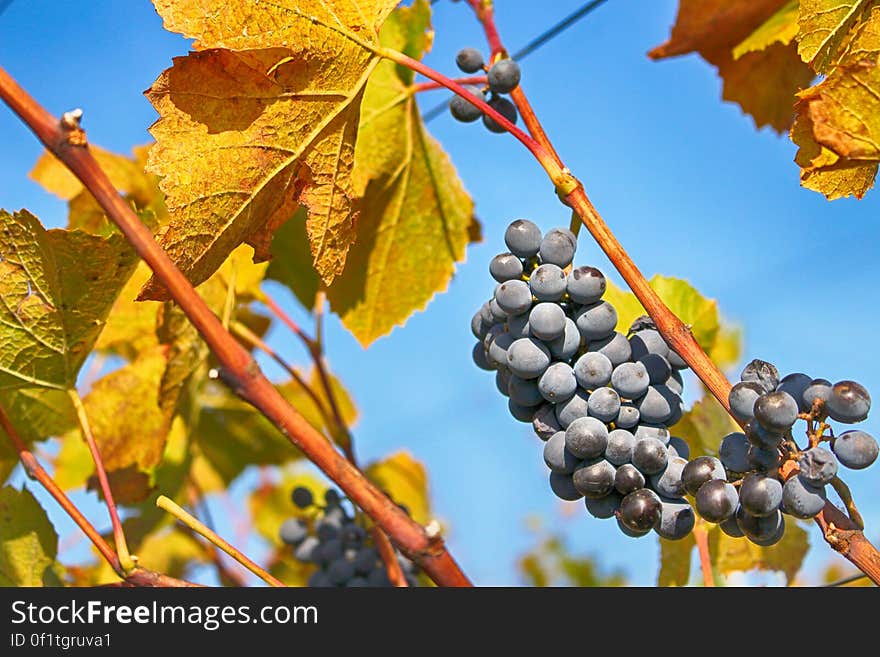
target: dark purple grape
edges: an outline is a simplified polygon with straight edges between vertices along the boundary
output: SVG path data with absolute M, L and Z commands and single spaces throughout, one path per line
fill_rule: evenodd
M 717 458 L 706 456 L 701 456 L 688 463 L 683 469 L 682 474 L 682 481 L 687 492 L 692 495 L 696 495 L 701 486 L 710 480 L 717 479 L 726 481 L 726 474 L 722 464 Z
M 836 383 L 833 387 L 830 395 L 826 403 L 826 409 L 830 417 L 836 421 L 851 424 L 866 419 L 870 410 L 871 400 L 868 391 L 859 383 L 847 380 Z
M 630 463 L 627 463 L 618 467 L 614 479 L 614 487 L 620 494 L 624 496 L 645 486 L 645 478 L 643 474 Z
M 804 399 L 804 393 L 811 384 L 813 380 L 810 376 L 800 373 L 794 373 L 786 376 L 781 380 L 776 389 L 778 391 L 787 393 L 797 402 L 800 412 L 807 412 L 811 409 Z
M 840 462 L 846 467 L 852 469 L 864 469 L 875 462 L 880 451 L 877 440 L 869 434 L 860 430 L 851 430 L 838 435 L 832 444 L 832 449 Z
M 791 395 L 782 391 L 776 391 L 760 396 L 754 406 L 754 415 L 759 424 L 769 431 L 781 433 L 787 431 L 795 424 L 799 411 L 799 406 Z
M 758 383 L 762 387 L 765 392 L 770 392 L 775 390 L 779 383 L 779 373 L 777 368 L 769 362 L 758 359 L 755 359 L 745 367 L 741 375 L 741 381 Z
M 798 460 L 801 479 L 815 487 L 821 487 L 829 483 L 838 472 L 838 465 L 834 455 L 829 450 L 818 446 L 802 452 Z
M 728 519 L 736 512 L 738 504 L 738 496 L 736 488 L 732 484 L 720 479 L 712 479 L 702 484 L 695 497 L 696 508 L 699 514 L 706 520 L 713 523 L 719 523 Z
M 643 488 L 626 495 L 621 502 L 618 514 L 618 518 L 624 526 L 635 532 L 644 532 L 653 529 L 659 522 L 662 511 L 662 505 L 658 496 L 653 491 Z
M 668 462 L 668 453 L 665 444 L 656 438 L 645 438 L 636 442 L 633 451 L 632 462 L 644 475 L 651 475 L 661 472 Z
M 581 495 L 591 498 L 602 498 L 614 489 L 616 469 L 607 461 L 602 459 L 594 462 L 587 462 L 576 469 L 572 475 L 572 480 L 575 487 Z
M 761 517 L 768 516 L 778 509 L 782 501 L 782 485 L 778 479 L 759 473 L 749 473 L 742 481 L 739 492 L 741 507 L 752 516 Z
M 308 488 L 301 486 L 296 486 L 291 493 L 291 498 L 295 506 L 301 509 L 307 508 L 313 505 L 314 499 L 312 492 Z

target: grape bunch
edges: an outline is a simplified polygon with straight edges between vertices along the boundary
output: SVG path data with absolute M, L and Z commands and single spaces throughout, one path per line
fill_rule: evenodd
M 588 512 L 598 518 L 615 518 L 621 530 L 629 536 L 643 536 L 653 530 L 667 539 L 684 538 L 694 526 L 695 515 L 684 495 L 683 473 L 690 453 L 684 440 L 672 436 L 669 430 L 682 416 L 683 371 L 687 364 L 669 347 L 648 316 L 636 319 L 626 335 L 617 331 L 618 315 L 613 305 L 603 299 L 607 282 L 601 271 L 591 266 L 572 267 L 577 241 L 571 230 L 556 228 L 543 235 L 535 223 L 522 219 L 511 222 L 504 235 L 509 251 L 493 257 L 488 270 L 497 283 L 493 297 L 478 310 L 470 324 L 477 341 L 472 354 L 477 367 L 495 372 L 497 389 L 508 399 L 509 412 L 520 422 L 531 423 L 538 437 L 545 441 L 543 451 L 551 489 L 562 500 L 574 501 L 584 498 Z
M 740 382 L 733 386 L 729 398 L 732 413 L 744 426 L 744 431 L 728 434 L 721 442 L 718 459 L 700 456 L 685 468 L 683 479 L 688 492 L 694 495 L 697 510 L 704 519 L 720 525 L 722 531 L 733 537 L 744 536 L 758 545 L 771 545 L 781 540 L 785 530 L 784 514 L 800 519 L 814 518 L 826 504 L 826 486 L 835 483 L 839 464 L 851 469 L 864 469 L 876 461 L 880 447 L 872 436 L 861 430 L 851 430 L 835 435 L 827 419 L 850 425 L 867 419 L 871 404 L 870 395 L 861 384 L 847 380 L 835 383 L 796 372 L 780 378 L 777 368 L 766 361 L 754 360 L 743 370 Z M 794 440 L 793 430 L 799 418 L 806 423 L 809 445 L 802 451 Z M 820 445 L 824 442 L 829 443 L 831 450 Z
M 512 123 L 516 123 L 518 117 L 516 107 L 505 95 L 514 90 L 520 82 L 521 72 L 518 64 L 510 58 L 498 59 L 493 65 L 487 67 L 479 50 L 469 47 L 459 51 L 456 56 L 456 64 L 462 72 L 470 74 L 487 71 L 487 85 L 483 87 L 475 85 L 465 85 L 465 89 L 482 100 L 486 100 L 487 92 L 491 94 L 487 104 Z M 478 107 L 462 96 L 454 95 L 449 104 L 450 112 L 456 120 L 467 123 L 473 122 L 482 117 L 484 126 L 493 133 L 502 133 L 507 131 L 492 118 L 484 114 Z
M 315 564 L 317 568 L 308 579 L 308 587 L 389 587 L 393 585 L 388 577 L 386 567 L 373 543 L 371 536 L 344 507 L 342 498 L 336 489 L 328 489 L 325 494 L 325 505 L 318 506 L 311 491 L 307 488 L 299 486 L 293 489 L 291 496 L 294 505 L 300 509 L 313 511 L 309 518 L 299 517 L 286 519 L 278 532 L 282 541 L 293 548 L 293 555 L 299 561 Z M 418 586 L 418 568 L 414 563 L 398 553 L 398 561 L 409 585 Z

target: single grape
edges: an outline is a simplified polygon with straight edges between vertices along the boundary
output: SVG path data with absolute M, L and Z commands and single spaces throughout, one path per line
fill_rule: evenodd
M 866 432 L 859 430 L 851 430 L 838 435 L 832 443 L 832 450 L 842 465 L 851 469 L 863 469 L 868 467 L 876 461 L 880 448 L 876 439 Z
M 482 110 L 465 97 L 456 94 L 451 97 L 449 104 L 450 114 L 457 120 L 461 122 L 468 123 L 474 122 L 483 115 Z M 465 85 L 464 90 L 481 100 L 485 100 L 485 94 L 480 87 L 472 85 Z
M 535 380 L 528 379 L 523 379 L 515 375 L 511 375 L 509 380 L 508 389 L 510 399 L 521 406 L 529 407 L 533 407 L 541 405 L 545 401 Z
M 583 497 L 573 483 L 572 475 L 554 472 L 551 472 L 549 476 L 550 487 L 553 493 L 559 498 L 566 501 L 576 501 Z
M 586 462 L 576 469 L 572 475 L 573 484 L 579 493 L 586 497 L 599 498 L 606 496 L 614 487 L 616 470 L 608 461 L 601 459 L 594 462 Z
M 336 585 L 342 585 L 355 575 L 354 564 L 343 558 L 332 561 L 328 566 L 326 570 L 326 575 L 330 582 Z
M 566 433 L 561 431 L 553 435 L 545 444 L 543 450 L 543 456 L 546 464 L 551 471 L 563 474 L 571 474 L 581 464 L 581 460 L 571 453 L 566 447 Z
M 727 435 L 721 442 L 718 453 L 719 459 L 727 471 L 732 472 L 743 473 L 747 472 L 751 469 L 748 458 L 749 443 L 744 433 L 735 432 Z
M 685 406 L 683 400 L 677 395 L 674 396 L 671 416 L 664 421 L 665 425 L 672 427 L 680 421 L 684 415 L 685 411 Z
M 722 464 L 717 458 L 706 456 L 701 456 L 689 462 L 683 469 L 682 474 L 682 480 L 686 490 L 690 495 L 695 495 L 702 486 L 702 485 L 711 480 L 721 480 L 726 481 L 726 474 Z
M 494 338 L 490 341 L 486 350 L 486 356 L 491 366 L 498 370 L 507 368 L 507 351 L 515 340 L 513 336 L 505 332 L 494 335 Z
M 639 410 L 642 421 L 657 424 L 666 423 L 672 416 L 676 408 L 680 405 L 681 401 L 677 395 L 664 386 L 649 386 L 648 390 L 645 395 L 638 399 L 635 403 Z
M 692 506 L 683 498 L 667 499 L 661 499 L 661 514 L 659 523 L 654 529 L 657 534 L 668 540 L 679 540 L 685 538 L 694 528 L 696 520 Z
M 581 340 L 580 334 L 574 321 L 570 318 L 566 316 L 565 323 L 565 327 L 563 335 L 553 340 L 546 343 L 553 357 L 562 360 L 567 360 L 573 357 L 577 352 L 580 346 Z M 526 336 L 517 336 L 521 338 Z
M 509 316 L 506 322 L 507 329 L 507 333 L 515 339 L 531 337 L 531 334 L 528 322 L 529 316 L 529 312 L 514 316 Z
M 754 418 L 754 406 L 759 397 L 767 393 L 760 384 L 756 382 L 740 382 L 733 386 L 729 394 L 729 403 L 733 414 L 739 421 L 746 421 Z
M 799 475 L 788 478 L 783 487 L 782 510 L 786 513 L 800 519 L 809 519 L 814 517 L 824 509 L 826 501 L 824 487 L 816 487 Z
M 458 67 L 462 72 L 471 74 L 476 73 L 482 70 L 484 65 L 483 57 L 478 49 L 471 47 L 462 48 L 457 54 L 455 60 Z
M 515 105 L 508 99 L 499 96 L 494 96 L 487 104 L 513 125 L 517 122 L 518 115 Z M 487 114 L 483 114 L 483 121 L 484 125 L 490 132 L 497 133 L 504 133 L 508 130 L 493 118 Z
M 668 453 L 665 444 L 656 438 L 644 438 L 646 439 L 637 440 L 633 449 L 632 462 L 644 475 L 651 475 L 661 472 L 668 462 Z
M 301 509 L 306 509 L 314 504 L 314 498 L 311 490 L 303 486 L 297 486 L 292 491 L 291 498 L 295 506 Z
M 625 463 L 617 468 L 614 480 L 614 487 L 617 492 L 624 496 L 628 494 L 644 487 L 646 482 L 644 475 L 634 466 L 630 463 Z
M 640 538 L 649 534 L 651 531 L 650 529 L 646 530 L 634 530 L 624 524 L 621 519 L 618 512 L 616 519 L 617 525 L 620 531 L 625 535 L 631 538 Z
M 782 501 L 782 485 L 776 478 L 759 473 L 750 473 L 745 476 L 739 489 L 740 503 L 743 509 L 752 516 L 761 517 L 769 515 L 779 508 Z
M 490 262 L 489 268 L 490 274 L 497 282 L 502 283 L 511 280 L 516 280 L 520 279 L 523 273 L 523 267 L 521 259 L 511 253 L 503 253 L 495 256 Z
M 588 404 L 589 393 L 579 387 L 574 396 L 566 401 L 561 402 L 556 405 L 556 415 L 560 425 L 566 429 L 575 419 L 589 416 Z
M 662 511 L 662 505 L 658 496 L 653 491 L 643 488 L 625 496 L 621 502 L 618 517 L 624 526 L 636 532 L 643 532 L 653 529 L 659 521 Z
M 737 489 L 732 484 L 720 479 L 712 479 L 703 483 L 695 495 L 695 502 L 698 513 L 708 522 L 717 523 L 723 522 L 733 516 L 737 509 L 738 501 Z
M 508 402 L 508 409 L 512 417 L 521 422 L 526 423 L 531 423 L 536 409 L 534 406 L 524 406 L 515 402 L 511 398 Z
M 797 419 L 799 408 L 797 403 L 791 395 L 782 391 L 777 391 L 761 395 L 754 405 L 754 416 L 760 425 L 771 432 L 784 432 L 790 429 Z
M 618 428 L 625 429 L 632 429 L 638 425 L 640 418 L 639 410 L 630 402 L 625 402 L 621 404 L 621 408 L 617 419 L 615 423 Z
M 659 354 L 648 354 L 640 358 L 638 362 L 644 366 L 648 374 L 650 384 L 655 385 L 664 385 L 672 373 L 672 369 L 668 360 Z
M 562 309 L 558 304 L 549 302 L 540 302 L 533 307 L 529 315 L 529 325 L 532 336 L 544 341 L 550 341 L 563 335 L 566 323 L 566 315 Z
M 629 361 L 631 357 L 631 347 L 629 342 L 625 336 L 615 330 L 611 335 L 598 340 L 594 340 L 589 343 L 589 351 L 603 354 L 609 359 L 614 367 L 618 366 Z
M 509 385 L 510 377 L 513 376 L 506 368 L 497 369 L 495 379 L 496 383 L 496 387 L 503 396 L 508 397 L 509 395 Z
M 859 383 L 847 380 L 835 384 L 826 403 L 826 408 L 830 417 L 839 422 L 850 424 L 866 419 L 870 410 L 871 400 L 868 391 Z
M 588 352 L 579 357 L 573 368 L 574 374 L 578 383 L 586 390 L 594 390 L 605 386 L 611 381 L 612 377 L 613 366 L 608 357 L 603 354 L 596 352 Z
M 684 386 L 682 376 L 679 371 L 674 370 L 669 378 L 665 383 L 665 385 L 678 395 L 682 395 Z
M 621 466 L 630 462 L 632 458 L 632 454 L 636 440 L 632 433 L 623 429 L 615 429 L 607 434 L 607 442 L 604 454 L 605 458 L 614 465 Z
M 680 457 L 669 457 L 667 451 L 667 463 L 663 470 L 658 473 L 651 475 L 650 480 L 651 486 L 661 497 L 672 498 L 677 498 L 685 495 L 685 490 L 682 478 L 682 471 L 689 461 Z
M 592 417 L 582 417 L 573 421 L 564 432 L 564 443 L 568 452 L 580 459 L 591 459 L 601 456 L 605 451 L 608 444 L 609 433 L 605 424 Z
M 308 526 L 302 519 L 296 518 L 289 518 L 282 523 L 279 533 L 281 540 L 288 545 L 298 545 L 304 541 L 308 535 Z
M 780 457 L 779 452 L 775 449 L 768 450 L 757 445 L 750 444 L 747 456 L 750 469 L 767 472 L 777 469 L 780 463 Z
M 736 513 L 735 513 L 723 522 L 718 522 L 718 527 L 726 534 L 732 538 L 741 538 L 745 536 L 736 521 Z
M 573 396 L 577 388 L 577 381 L 571 366 L 563 362 L 556 362 L 551 364 L 548 368 L 539 378 L 537 383 L 537 387 L 544 400 L 554 403 L 568 399 Z
M 770 540 L 778 534 L 781 526 L 784 527 L 784 520 L 781 511 L 777 510 L 769 515 L 760 517 L 753 516 L 747 512 L 743 507 L 737 508 L 736 515 L 735 515 L 738 527 L 747 538 L 754 542 Z
M 521 338 L 514 341 L 507 350 L 507 366 L 516 375 L 526 379 L 538 378 L 547 368 L 551 362 L 549 350 L 541 341 L 531 338 Z
M 649 374 L 644 364 L 640 362 L 628 362 L 620 365 L 613 369 L 610 380 L 612 386 L 622 398 L 633 400 L 643 397 L 648 391 L 650 384 L 650 379 Z
M 476 343 L 472 351 L 472 355 L 473 361 L 478 368 L 488 371 L 494 370 L 493 365 L 488 361 L 486 351 L 481 343 Z
M 746 366 L 740 376 L 741 381 L 746 382 L 753 382 L 759 384 L 765 393 L 775 391 L 780 381 L 778 369 L 773 364 L 759 359 L 755 359 Z
M 613 517 L 618 509 L 623 496 L 613 491 L 601 498 L 585 498 L 585 505 L 587 510 L 593 517 L 601 519 L 607 519 Z
M 536 268 L 530 277 L 529 283 L 533 296 L 539 301 L 559 301 L 565 293 L 566 289 L 566 275 L 560 267 L 551 263 L 545 263 Z
M 541 440 L 546 441 L 555 433 L 563 430 L 557 419 L 555 405 L 547 403 L 541 406 L 534 414 L 532 422 L 533 428 L 536 434 Z
M 566 229 L 559 229 L 557 228 L 550 231 L 545 235 L 540 245 L 539 252 L 542 263 L 551 263 L 563 268 L 568 267 L 571 263 L 575 254 L 577 245 L 576 239 L 572 232 Z
M 493 297 L 488 303 L 489 311 L 495 323 L 504 324 L 508 318 L 508 314 L 498 305 L 497 300 Z
M 607 284 L 605 277 L 598 268 L 587 266 L 582 266 L 573 269 L 567 276 L 567 290 L 571 300 L 575 303 L 583 305 L 590 305 L 599 301 L 605 292 Z
M 531 308 L 532 300 L 531 292 L 527 283 L 520 280 L 511 280 L 500 284 L 497 288 L 495 294 L 495 299 L 498 305 L 503 311 L 509 315 L 518 315 L 526 312 Z
M 749 537 L 749 540 L 753 543 L 762 547 L 769 547 L 779 542 L 783 538 L 785 530 L 785 524 L 784 517 L 780 516 L 780 521 L 777 527 L 776 532 L 767 538 Z
M 482 309 L 474 314 L 471 320 L 471 329 L 472 333 L 477 340 L 480 341 L 484 338 L 490 326 L 483 320 Z
M 646 423 L 640 423 L 633 432 L 637 441 L 644 439 L 651 438 L 658 440 L 665 445 L 669 443 L 671 435 L 668 429 L 665 425 L 661 425 Z
M 510 224 L 505 231 L 504 239 L 509 251 L 521 258 L 530 258 L 538 253 L 542 238 L 542 234 L 537 225 L 526 219 L 517 219 Z
M 756 418 L 747 422 L 745 425 L 744 431 L 749 443 L 766 450 L 775 451 L 784 439 L 784 436 L 780 433 L 769 431 L 760 425 Z
M 588 400 L 588 411 L 590 416 L 607 423 L 612 422 L 618 417 L 621 405 L 620 397 L 613 389 L 605 387 L 596 390 L 591 394 Z
M 633 359 L 638 360 L 651 353 L 660 355 L 668 359 L 669 353 L 669 347 L 659 332 L 655 329 L 645 329 L 634 333 L 630 338 Z
M 805 374 L 801 373 L 792 373 L 781 379 L 776 389 L 778 392 L 786 392 L 796 401 L 801 412 L 809 412 L 810 406 L 804 401 L 804 394 L 806 390 L 811 384 L 813 379 Z
M 818 400 L 827 401 L 831 395 L 832 389 L 832 383 L 825 379 L 814 379 L 804 391 L 802 397 L 803 402 L 808 410 L 812 409 L 814 403 Z
M 688 365 L 686 361 L 675 351 L 670 347 L 667 359 L 671 366 L 673 368 L 677 370 L 687 369 Z
M 495 93 L 506 94 L 512 91 L 520 83 L 521 73 L 519 65 L 514 61 L 510 59 L 501 59 L 494 63 L 489 69 L 487 78 L 490 89 Z
M 612 335 L 618 320 L 617 312 L 613 306 L 606 301 L 601 301 L 594 304 L 582 307 L 573 317 L 584 340 L 588 342 L 602 339 Z
M 667 448 L 670 458 L 677 456 L 682 458 L 688 461 L 690 454 L 690 448 L 686 441 L 679 437 L 671 436 Z
M 838 463 L 831 451 L 817 446 L 802 452 L 798 460 L 799 475 L 805 482 L 815 487 L 821 487 L 831 482 L 838 472 Z

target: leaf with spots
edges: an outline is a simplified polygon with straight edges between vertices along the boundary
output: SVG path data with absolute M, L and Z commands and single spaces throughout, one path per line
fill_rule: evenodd
M 42 586 L 54 579 L 52 568 L 57 554 L 58 536 L 46 513 L 32 494 L 26 488 L 20 491 L 5 485 L 0 490 L 0 587 L 35 587 Z

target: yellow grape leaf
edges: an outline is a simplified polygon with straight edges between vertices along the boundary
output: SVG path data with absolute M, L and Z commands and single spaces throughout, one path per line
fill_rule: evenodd
M 797 35 L 799 30 L 798 18 L 799 12 L 799 0 L 790 0 L 745 39 L 736 46 L 732 52 L 734 59 L 738 59 L 747 53 L 763 50 L 773 44 L 780 43 L 786 46 L 793 41 Z
M 60 438 L 60 448 L 54 462 L 53 477 L 58 485 L 64 490 L 69 490 L 84 487 L 94 471 L 94 464 L 88 447 L 79 431 L 70 431 Z
M 761 547 L 744 538 L 731 538 L 716 527 L 709 531 L 709 548 L 713 566 L 716 572 L 724 575 L 738 571 L 763 570 L 781 571 L 785 574 L 789 584 L 793 581 L 802 564 L 809 547 L 808 534 L 793 518 L 787 517 L 784 537 L 775 545 L 768 547 Z
M 185 577 L 189 569 L 196 565 L 208 562 L 211 554 L 205 544 L 183 530 L 175 528 L 161 530 L 147 536 L 138 549 L 137 555 L 140 565 L 151 570 L 177 578 Z
M 714 342 L 708 353 L 711 359 L 719 368 L 723 370 L 734 365 L 739 362 L 741 356 L 743 340 L 742 328 L 729 326 L 722 320 L 718 333 Z
M 374 462 L 366 468 L 365 474 L 396 503 L 404 505 L 413 519 L 420 524 L 426 524 L 431 519 L 427 475 L 425 467 L 410 454 L 405 451 L 400 451 L 380 461 Z
M 817 73 L 828 73 L 836 65 L 840 51 L 844 48 L 844 43 L 854 26 L 862 17 L 867 9 L 874 4 L 874 0 L 800 0 L 798 51 L 803 60 L 811 65 Z
M 740 431 L 739 427 L 715 398 L 708 395 L 704 398 L 694 403 L 691 409 L 685 413 L 679 422 L 675 425 L 674 433 L 685 440 L 690 448 L 691 460 L 701 455 L 717 456 L 718 448 L 722 439 L 730 433 Z
M 20 491 L 8 486 L 0 488 L 0 587 L 35 587 L 45 585 L 47 576 L 51 576 L 52 567 L 57 554 L 58 536 L 46 513 L 32 494 L 26 488 Z
M 112 305 L 137 263 L 136 255 L 121 235 L 102 238 L 75 231 L 45 230 L 36 217 L 26 211 L 10 214 L 0 209 L 0 368 L 0 389 L 26 387 L 71 388 L 75 383 L 77 374 L 99 335 Z
M 276 2 L 237 0 L 206 6 L 205 0 L 154 0 L 166 28 L 197 40 L 198 52 L 175 59 L 173 67 L 165 71 L 146 93 L 161 117 L 150 130 L 157 141 L 149 156 L 149 169 L 160 176 L 172 222 L 159 241 L 194 284 L 204 281 L 240 242 L 253 244 L 257 259 L 267 259 L 272 233 L 302 205 L 308 209 L 307 225 L 314 265 L 328 285 L 343 270 L 348 250 L 355 238 L 356 196 L 351 177 L 361 100 L 368 77 L 379 61 L 373 51 L 378 45 L 378 29 L 398 0 L 280 0 Z M 167 294 L 154 279 L 143 291 L 144 298 L 165 298 Z
M 463 261 L 473 219 L 473 203 L 445 152 L 427 132 L 410 88 L 415 74 L 389 61 L 380 64 L 370 78 L 364 98 L 355 157 L 354 177 L 363 193 L 357 241 L 349 252 L 346 268 L 327 291 L 332 308 L 364 347 L 406 321 L 413 312 L 424 309 L 435 293 L 445 291 L 454 273 L 456 263 Z M 382 43 L 420 59 L 431 40 L 429 3 L 423 1 L 394 11 L 381 30 Z
M 265 276 L 282 284 L 291 290 L 303 307 L 309 311 L 314 308 L 318 291 L 321 286 L 321 280 L 312 263 L 308 235 L 306 229 L 306 211 L 301 207 L 292 218 L 275 233 L 271 246 L 272 258 Z
M 282 549 L 277 551 L 274 560 L 270 565 L 268 569 L 271 574 L 288 586 L 295 586 L 302 587 L 307 586 L 309 576 L 317 569 L 315 565 L 298 561 L 293 558 L 291 551 Z
M 778 133 L 788 130 L 794 117 L 793 106 L 795 93 L 808 84 L 814 76 L 811 69 L 801 61 L 794 46 L 776 42 L 757 52 L 742 53 L 739 59 L 734 59 L 734 49 L 769 20 L 786 4 L 788 0 L 680 0 L 678 15 L 669 41 L 651 50 L 648 56 L 659 59 L 698 51 L 704 59 L 716 66 L 724 82 L 723 98 L 738 103 L 744 111 L 752 116 L 758 128 L 770 124 Z
M 690 579 L 691 563 L 691 556 L 696 543 L 693 534 L 689 534 L 681 540 L 672 541 L 661 538 L 659 542 L 660 548 L 660 566 L 657 585 L 664 587 L 682 587 L 687 585 Z
M 816 141 L 813 134 L 813 122 L 807 114 L 799 113 L 791 131 L 790 138 L 799 148 L 794 159 L 801 169 L 800 176 L 801 185 L 808 189 L 822 193 L 830 200 L 851 196 L 861 199 L 873 186 L 878 170 L 878 163 L 873 164 L 843 160 L 839 156 Z
M 354 401 L 340 380 L 331 373 L 327 373 L 330 388 L 332 392 L 342 419 L 349 428 L 353 427 L 357 423 L 358 417 L 358 411 Z M 322 386 L 320 375 L 316 367 L 313 367 L 309 376 L 309 384 L 311 388 L 317 392 L 319 398 L 327 406 L 327 397 Z M 331 428 L 327 423 L 323 423 L 324 428 L 329 434 Z
M 107 319 L 105 327 L 95 345 L 95 349 L 120 356 L 131 361 L 140 353 L 158 345 L 156 330 L 161 304 L 156 302 L 137 302 L 136 298 L 140 289 L 151 276 L 151 270 L 145 262 L 140 262 L 132 275 L 126 283 L 114 304 Z
M 291 494 L 294 488 L 300 486 L 309 489 L 317 502 L 321 502 L 328 487 L 313 475 L 304 471 L 287 469 L 283 474 L 280 482 L 260 485 L 248 497 L 248 506 L 254 527 L 261 536 L 274 546 L 280 547 L 284 545 L 279 536 L 281 526 L 285 520 L 292 517 L 308 519 L 314 516 L 315 508 L 301 509 L 292 503 Z

